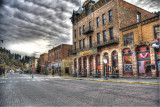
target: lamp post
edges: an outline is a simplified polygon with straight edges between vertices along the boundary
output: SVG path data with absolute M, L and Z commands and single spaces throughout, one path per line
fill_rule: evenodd
M 105 66 L 105 71 L 104 80 L 107 80 L 106 71 L 106 67 L 107 61 L 105 57 L 103 57 L 103 62 Z

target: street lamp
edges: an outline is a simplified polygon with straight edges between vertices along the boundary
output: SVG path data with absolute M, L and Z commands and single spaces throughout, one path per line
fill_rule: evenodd
M 105 66 L 105 71 L 104 80 L 107 80 L 106 72 L 106 68 L 107 60 L 105 57 L 105 55 L 103 58 L 103 62 Z

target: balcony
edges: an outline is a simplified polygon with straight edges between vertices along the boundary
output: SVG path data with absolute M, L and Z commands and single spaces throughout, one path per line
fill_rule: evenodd
M 79 52 L 83 51 L 94 48 L 98 48 L 102 47 L 109 46 L 117 44 L 119 44 L 119 37 L 115 37 L 111 40 L 101 41 L 98 43 L 96 42 L 92 44 L 92 47 L 89 46 L 91 45 L 86 45 L 85 48 L 80 48 L 82 49 L 78 48 L 76 50 L 72 50 L 72 55 L 74 55 Z
M 97 48 L 100 47 L 108 46 L 116 44 L 119 44 L 119 38 L 118 37 L 114 37 L 112 40 L 100 41 L 99 45 L 97 42 L 96 44 Z
M 93 28 L 91 27 L 88 28 L 87 27 L 83 33 L 84 34 L 86 35 L 90 33 L 94 32 Z

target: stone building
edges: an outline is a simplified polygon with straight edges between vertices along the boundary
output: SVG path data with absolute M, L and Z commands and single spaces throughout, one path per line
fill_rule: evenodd
M 158 40 L 157 39 L 159 34 L 159 38 L 160 36 L 160 18 L 158 14 L 157 16 L 156 16 L 140 22 L 141 23 L 136 23 L 126 27 L 122 28 L 121 31 L 120 37 L 121 37 L 120 41 L 122 57 L 122 63 L 119 64 L 122 65 L 123 70 L 122 71 L 123 76 L 145 77 L 160 77 L 160 53 L 158 44 Z
M 48 59 L 48 54 L 46 53 L 40 55 L 40 60 L 41 70 L 41 74 L 45 74 L 45 73 L 49 71 L 47 71 Z
M 123 76 L 122 56 L 120 40 L 119 38 L 120 36 L 120 28 L 126 27 L 126 26 L 141 22 L 141 21 L 151 17 L 156 16 L 155 15 L 149 12 L 122 0 L 100 0 L 96 3 L 92 0 L 86 0 L 83 5 L 81 9 L 81 6 L 77 11 L 73 11 L 73 15 L 72 15 L 71 19 L 73 26 L 73 48 L 72 52 L 74 59 L 73 57 L 74 73 L 75 73 L 79 76 L 98 76 L 103 77 L 105 73 L 104 74 L 104 69 L 106 66 L 106 72 L 107 76 L 115 75 L 121 77 Z M 107 64 L 103 64 L 103 58 L 107 59 Z

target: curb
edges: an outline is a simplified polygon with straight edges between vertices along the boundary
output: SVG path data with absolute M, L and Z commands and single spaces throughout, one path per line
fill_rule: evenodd
M 102 80 L 97 80 L 89 79 L 75 78 L 63 78 L 66 79 L 79 80 L 92 81 L 105 82 L 119 83 L 123 83 L 136 84 L 141 84 L 154 85 L 160 85 L 160 83 L 153 83 L 139 82 L 128 82 L 120 81 L 116 81 Z

